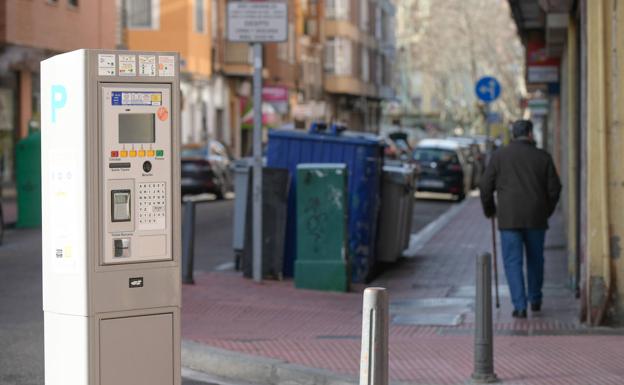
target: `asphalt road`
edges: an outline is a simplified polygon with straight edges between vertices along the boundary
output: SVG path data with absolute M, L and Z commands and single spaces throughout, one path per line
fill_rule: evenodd
M 41 230 L 8 230 L 5 234 L 4 243 L 0 248 L 0 385 L 43 385 L 43 318 L 41 296 Z M 196 270 L 225 270 L 233 268 L 234 255 L 231 247 L 233 200 L 207 202 L 197 206 L 195 247 L 196 251 Z M 447 201 L 419 200 L 415 203 L 412 231 L 417 231 L 432 221 L 449 208 L 453 204 Z M 185 379 L 185 385 L 216 383 L 202 378 Z
M 195 253 L 194 265 L 196 271 L 229 270 L 234 267 L 234 253 L 232 248 L 234 200 L 223 200 L 203 203 L 196 206 Z M 455 203 L 448 200 L 440 199 L 417 199 L 415 203 L 412 224 L 412 233 L 416 233 L 449 209 Z

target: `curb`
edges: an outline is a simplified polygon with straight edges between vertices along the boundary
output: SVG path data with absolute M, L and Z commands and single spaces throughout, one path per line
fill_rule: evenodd
M 328 370 L 309 367 L 297 364 L 293 364 L 283 360 L 251 355 L 213 347 L 190 340 L 182 340 L 182 370 L 190 373 L 194 371 L 208 374 L 212 378 L 238 384 L 269 385 L 359 385 L 359 380 L 355 377 L 337 373 Z M 391 381 L 390 385 L 416 385 L 407 382 Z
M 212 347 L 194 341 L 182 340 L 182 366 L 194 370 L 227 380 L 262 385 L 353 385 L 358 384 L 358 380 L 351 376 L 339 374 L 326 370 L 307 367 L 300 365 L 292 364 L 282 360 L 245 354 Z
M 408 249 L 403 251 L 403 257 L 410 258 L 416 257 L 420 250 L 444 227 L 461 211 L 464 209 L 468 202 L 475 198 L 472 197 L 466 197 L 463 202 L 455 205 L 449 209 L 444 213 L 417 233 L 411 235 Z

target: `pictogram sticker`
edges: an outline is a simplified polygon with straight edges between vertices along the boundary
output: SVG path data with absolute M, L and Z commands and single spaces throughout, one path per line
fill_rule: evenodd
M 168 119 L 168 109 L 165 107 L 160 107 L 157 111 L 157 116 L 160 121 L 164 121 Z

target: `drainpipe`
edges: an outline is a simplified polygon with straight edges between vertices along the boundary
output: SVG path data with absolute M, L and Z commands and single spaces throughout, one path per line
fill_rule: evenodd
M 592 269 L 592 263 L 588 260 L 587 277 L 588 292 L 587 299 L 588 303 L 587 320 L 589 325 L 598 326 L 603 322 L 611 300 L 613 289 L 612 262 L 610 246 L 609 207 L 608 143 L 607 133 L 609 121 L 607 103 L 613 100 L 608 98 L 607 91 L 606 61 L 609 57 L 606 45 L 606 32 L 604 28 L 606 17 L 605 5 L 602 1 L 587 3 L 588 20 L 587 24 L 588 32 L 588 88 L 590 94 L 588 110 L 588 120 L 590 136 L 594 135 L 594 141 L 590 139 L 588 144 L 589 150 L 588 157 L 596 162 L 593 166 L 588 168 L 588 173 L 594 171 L 598 173 L 598 178 L 587 180 L 591 184 L 596 181 L 599 186 L 587 187 L 596 194 L 593 198 L 588 196 L 600 215 L 594 223 L 590 223 L 589 232 L 595 224 L 600 238 L 595 240 L 599 247 L 590 248 L 589 253 L 593 253 L 592 258 L 602 258 L 601 264 L 597 264 L 596 269 Z M 604 282 L 604 293 L 598 305 L 592 301 L 594 287 L 593 278 L 599 273 Z M 597 309 L 596 318 L 593 319 L 593 309 Z M 597 145 L 593 152 L 591 149 L 592 142 Z M 595 100 L 590 96 L 593 89 Z

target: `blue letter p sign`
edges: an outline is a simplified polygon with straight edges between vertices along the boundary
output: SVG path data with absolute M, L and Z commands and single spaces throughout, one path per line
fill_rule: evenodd
M 67 96 L 65 87 L 61 85 L 52 85 L 51 92 L 51 119 L 52 123 L 56 123 L 56 115 L 57 109 L 63 108 L 66 104 Z

